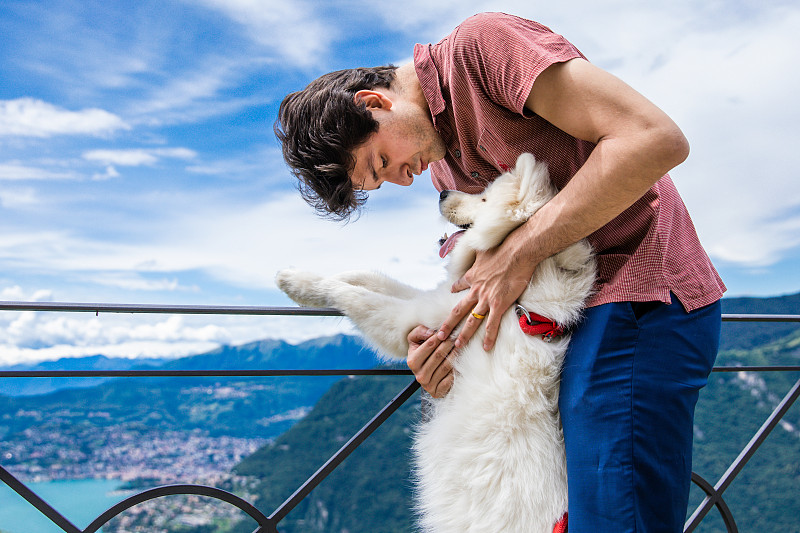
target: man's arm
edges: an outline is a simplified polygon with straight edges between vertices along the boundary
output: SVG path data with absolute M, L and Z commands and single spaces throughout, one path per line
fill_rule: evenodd
M 677 125 L 661 110 L 619 79 L 582 59 L 573 60 L 552 65 L 539 75 L 525 104 L 528 109 L 575 137 L 595 143 L 595 148 L 583 166 L 562 191 L 524 224 L 511 233 L 500 246 L 479 255 L 473 267 L 453 285 L 453 292 L 470 289 L 439 329 L 438 338 L 445 339 L 466 316 L 467 320 L 456 342 L 456 347 L 462 346 L 474 333 L 482 321 L 469 314 L 471 310 L 486 316 L 484 349 L 494 346 L 501 316 L 523 292 L 537 265 L 543 260 L 599 229 L 634 203 L 661 177 L 688 157 L 688 143 Z

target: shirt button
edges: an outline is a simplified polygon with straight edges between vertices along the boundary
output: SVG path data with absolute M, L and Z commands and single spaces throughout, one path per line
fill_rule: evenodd
M 454 156 L 457 158 L 460 158 L 461 156 L 461 151 L 458 149 L 457 148 L 454 152 Z
M 480 174 L 477 172 L 472 172 L 471 175 L 472 178 L 476 178 L 480 177 Z

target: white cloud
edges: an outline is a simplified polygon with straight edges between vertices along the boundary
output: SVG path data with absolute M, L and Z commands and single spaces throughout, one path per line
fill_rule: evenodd
M 131 128 L 119 117 L 101 109 L 91 108 L 78 111 L 70 111 L 33 98 L 20 98 L 13 100 L 6 100 L 0 101 L 0 136 L 17 136 L 46 138 L 58 135 L 81 135 L 102 136 L 112 133 L 121 129 L 126 130 Z
M 708 250 L 714 257 L 745 266 L 773 265 L 800 244 L 800 188 L 792 170 L 800 165 L 797 148 L 800 136 L 795 126 L 800 120 L 800 110 L 794 103 L 800 88 L 800 73 L 785 66 L 800 63 L 800 41 L 796 32 L 800 21 L 800 10 L 775 9 L 761 13 L 755 20 L 739 25 L 710 29 L 684 36 L 671 50 L 659 67 L 641 80 L 645 92 L 664 105 L 684 130 L 693 148 L 689 160 L 673 173 Z
M 172 124 L 190 123 L 213 117 L 236 113 L 242 109 L 262 104 L 262 99 L 246 96 L 225 96 L 221 94 L 226 90 L 237 86 L 245 76 L 251 75 L 254 69 L 262 66 L 262 61 L 246 56 L 223 57 L 212 55 L 198 58 L 197 63 L 172 74 L 169 78 L 158 84 L 154 84 L 138 98 L 131 101 L 126 107 L 126 116 L 130 116 L 133 123 L 154 127 Z
M 370 210 L 357 222 L 346 226 L 319 219 L 294 191 L 271 195 L 266 201 L 252 205 L 219 203 L 219 197 L 191 195 L 172 200 L 173 209 L 136 223 L 136 232 L 123 241 L 111 234 L 103 238 L 79 235 L 70 231 L 32 231 L 0 234 L 0 259 L 27 270 L 36 272 L 100 274 L 99 283 L 134 285 L 135 272 L 164 273 L 168 281 L 182 272 L 199 271 L 238 287 L 273 289 L 275 271 L 291 266 L 318 271 L 321 260 L 328 271 L 362 268 L 381 270 L 411 283 L 431 287 L 443 274 L 443 264 L 437 256 L 436 241 L 447 228 L 436 212 L 436 197 L 432 191 L 425 203 L 407 201 L 402 209 L 395 206 Z M 392 194 L 383 190 L 375 195 Z M 168 282 L 162 289 L 171 289 Z
M 98 161 L 105 164 L 112 163 L 124 166 L 130 166 L 153 165 L 159 160 L 155 155 L 145 150 L 93 150 L 84 153 L 83 158 L 90 161 Z
M 197 153 L 186 148 L 157 148 L 153 149 L 128 149 L 116 150 L 100 149 L 84 152 L 83 158 L 90 161 L 96 161 L 106 164 L 113 164 L 121 166 L 132 166 L 153 165 L 163 158 L 192 159 L 196 157 Z M 110 171 L 110 173 L 112 178 L 114 173 Z
M 94 173 L 91 178 L 95 181 L 102 181 L 119 177 L 120 175 L 113 165 L 107 165 L 103 173 Z
M 219 11 L 234 21 L 247 28 L 250 38 L 255 42 L 263 46 L 276 51 L 282 61 L 302 67 L 318 64 L 327 51 L 328 46 L 339 33 L 333 23 L 325 23 L 316 16 L 321 6 L 310 2 L 299 0 L 288 2 L 277 0 L 196 0 L 196 3 Z
M 241 344 L 267 338 L 279 338 L 292 342 L 299 342 L 310 338 L 344 332 L 353 334 L 352 326 L 341 318 L 230 316 L 118 314 L 114 313 L 70 313 L 19 311 L 0 311 L 0 365 L 102 354 L 111 357 L 177 357 L 203 353 L 223 344 Z M 28 292 L 16 286 L 0 289 L 0 301 L 52 301 L 52 292 L 43 290 Z
M 200 317 L 145 315 L 131 315 L 41 312 L 27 311 L 0 311 L 0 364 L 13 364 L 18 362 L 100 354 L 126 357 L 187 355 L 201 352 L 231 341 L 237 336 L 248 336 L 243 328 L 233 323 L 230 328 L 213 324 L 211 320 Z M 53 294 L 47 290 L 28 292 L 18 286 L 11 286 L 0 289 L 0 301 L 51 301 Z
M 36 205 L 37 201 L 37 196 L 34 190 L 29 188 L 19 189 L 12 189 L 4 188 L 0 190 L 0 207 L 7 208 L 7 209 L 18 208 Z
M 29 301 L 33 302 L 48 301 L 52 300 L 52 292 L 48 290 L 38 290 L 32 293 L 27 293 L 18 285 L 8 287 L 4 287 L 0 292 L 0 300 L 5 301 Z
M 78 11 L 71 2 L 53 1 L 45 8 L 32 7 L 26 11 L 26 24 L 4 36 L 14 63 L 21 67 L 23 82 L 30 78 L 56 92 L 66 101 L 89 102 L 90 107 L 106 107 L 123 116 L 125 120 L 97 108 L 77 112 L 84 121 L 100 122 L 105 118 L 110 122 L 100 133 L 142 125 L 158 125 L 192 122 L 207 117 L 221 115 L 256 103 L 244 97 L 223 99 L 218 96 L 221 89 L 236 87 L 244 76 L 251 75 L 260 58 L 253 58 L 237 38 L 229 32 L 223 17 L 196 19 L 196 9 L 175 6 L 165 13 L 161 2 L 145 1 L 122 4 L 109 8 L 99 2 L 87 0 Z M 23 129 L 27 135 L 50 136 L 38 127 Z M 48 104 L 35 102 L 37 107 Z M 20 104 L 32 99 L 20 99 Z
M 110 357 L 140 358 L 149 357 L 170 358 L 201 354 L 212 350 L 221 345 L 236 345 L 271 338 L 295 343 L 317 337 L 343 333 L 354 334 L 352 328 L 340 319 L 320 319 L 308 317 L 269 317 L 269 321 L 261 317 L 256 320 L 241 318 L 234 322 L 221 318 L 204 318 L 195 325 L 188 325 L 185 317 L 178 317 L 183 325 L 176 328 L 176 320 L 162 319 L 154 321 L 142 316 L 121 318 L 102 315 L 98 318 L 57 318 L 53 316 L 31 320 L 25 325 L 15 324 L 16 336 L 0 335 L 0 366 L 72 357 L 82 357 L 100 354 Z M 143 321 L 150 322 L 146 327 L 131 325 Z M 42 343 L 42 339 L 54 341 L 54 344 Z M 136 336 L 125 336 L 133 330 Z
M 70 170 L 60 170 L 54 171 L 38 167 L 34 167 L 11 161 L 13 162 L 0 163 L 0 180 L 18 181 L 27 180 L 51 180 L 76 179 L 78 174 Z
M 12 364 L 23 360 L 27 361 L 101 354 L 112 356 L 142 357 L 187 355 L 208 350 L 218 345 L 230 342 L 230 334 L 225 328 L 211 324 L 189 325 L 182 316 L 136 318 L 71 314 L 67 316 L 54 313 L 28 312 L 14 313 L 0 313 L 0 323 L 4 326 L 0 334 L 1 355 L 0 364 Z
M 169 292 L 182 291 L 195 292 L 199 290 L 197 286 L 185 286 L 181 284 L 177 277 L 163 277 L 156 279 L 145 278 L 135 272 L 95 272 L 91 273 L 91 278 L 87 281 L 98 284 L 122 289 L 128 291 L 161 292 Z
M 274 194 L 268 201 L 249 207 L 207 205 L 195 215 L 188 216 L 167 226 L 174 230 L 165 236 L 173 245 L 164 243 L 151 253 L 158 270 L 180 270 L 201 269 L 228 283 L 243 287 L 274 288 L 274 276 L 277 270 L 291 266 L 321 272 L 332 272 L 356 269 L 378 270 L 420 287 L 431 288 L 443 277 L 444 263 L 438 258 L 436 242 L 448 226 L 437 213 L 435 195 L 430 194 L 430 201 L 419 203 L 407 202 L 401 207 L 386 207 L 368 211 L 355 223 L 345 226 L 318 218 L 295 192 Z

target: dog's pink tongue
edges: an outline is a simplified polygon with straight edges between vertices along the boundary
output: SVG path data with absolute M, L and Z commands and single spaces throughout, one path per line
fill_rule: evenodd
M 451 252 L 455 245 L 459 237 L 463 234 L 465 230 L 459 230 L 449 236 L 446 240 L 442 245 L 440 249 L 439 254 L 441 258 L 445 258 L 447 254 Z

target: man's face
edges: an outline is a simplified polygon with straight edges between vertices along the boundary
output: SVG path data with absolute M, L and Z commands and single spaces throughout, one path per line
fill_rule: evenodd
M 355 166 L 350 178 L 355 188 L 361 190 L 373 190 L 379 188 L 384 181 L 404 186 L 411 185 L 415 176 L 426 170 L 431 162 L 441 160 L 445 154 L 444 143 L 432 123 L 430 117 L 417 107 L 398 103 L 389 109 L 379 108 L 371 109 L 373 116 L 379 123 L 378 131 L 354 151 Z

